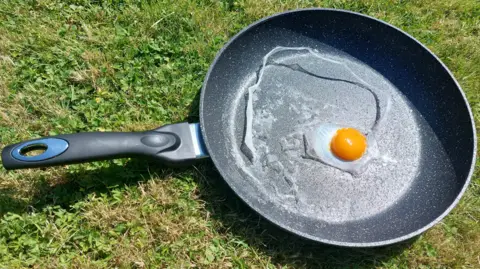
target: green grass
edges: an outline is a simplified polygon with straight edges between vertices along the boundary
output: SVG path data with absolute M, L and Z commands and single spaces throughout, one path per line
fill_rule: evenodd
M 319 1 L 195 0 L 148 1 L 50 0 L 0 0 L 0 146 L 35 137 L 82 131 L 143 130 L 182 120 L 197 121 L 198 93 L 207 70 L 216 53 L 229 38 L 246 25 L 264 16 L 288 9 L 303 7 L 332 7 L 353 10 L 374 16 L 404 29 L 425 44 L 444 61 L 453 72 L 465 91 L 480 127 L 480 4 L 479 0 L 401 1 Z M 442 222 L 415 240 L 399 245 L 375 249 L 346 249 L 317 245 L 284 232 L 261 219 L 237 198 L 208 163 L 182 169 L 171 169 L 136 160 L 116 160 L 55 168 L 17 171 L 0 170 L 0 268 L 157 268 L 161 267 L 244 268 L 480 268 L 480 174 L 476 173 L 467 192 L 455 210 Z

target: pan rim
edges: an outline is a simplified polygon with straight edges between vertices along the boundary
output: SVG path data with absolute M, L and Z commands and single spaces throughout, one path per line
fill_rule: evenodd
M 360 13 L 348 10 L 329 8 L 305 8 L 303 9 L 295 9 L 277 13 L 263 18 L 252 23 L 244 28 L 231 38 L 217 53 L 214 60 L 210 66 L 204 80 L 201 91 L 200 102 L 200 125 L 203 138 L 207 149 L 213 162 L 223 179 L 241 200 L 261 216 L 277 226 L 292 233 L 307 239 L 330 245 L 346 247 L 376 247 L 389 245 L 401 242 L 412 238 L 421 234 L 436 225 L 450 213 L 460 201 L 469 185 L 475 168 L 477 148 L 477 137 L 475 123 L 472 111 L 470 105 L 462 88 L 452 73 L 444 63 L 429 49 L 422 43 L 406 32 L 397 27 L 379 19 Z M 447 209 L 435 219 L 428 224 L 412 232 L 399 237 L 387 240 L 371 242 L 354 242 L 330 240 L 321 238 L 299 231 L 269 217 L 264 211 L 260 210 L 257 206 L 253 205 L 238 192 L 236 186 L 232 185 L 227 179 L 229 174 L 218 164 L 209 142 L 208 136 L 204 127 L 204 119 L 203 115 L 205 94 L 209 78 L 214 67 L 222 55 L 228 47 L 245 33 L 254 27 L 277 17 L 294 13 L 304 12 L 306 11 L 326 11 L 343 13 L 358 16 L 375 21 L 384 25 L 392 28 L 409 38 L 420 46 L 434 58 L 446 71 L 455 84 L 460 93 L 467 108 L 473 132 L 473 154 L 469 172 L 462 188 L 455 199 Z

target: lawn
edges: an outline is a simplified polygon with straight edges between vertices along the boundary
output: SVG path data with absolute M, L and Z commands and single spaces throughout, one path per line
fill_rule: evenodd
M 198 121 L 198 93 L 208 68 L 216 53 L 228 39 L 241 29 L 256 20 L 280 11 L 303 7 L 332 7 L 356 11 L 382 19 L 408 32 L 430 48 L 452 70 L 465 92 L 475 114 L 476 124 L 480 126 L 480 6 L 479 0 L 365 1 L 223 0 L 104 1 L 96 0 L 0 0 L 0 146 L 35 137 L 83 131 L 140 131 L 179 121 Z M 7 171 L 0 167 L 0 268 L 188 268 L 474 268 L 480 268 L 480 174 L 478 169 L 467 192 L 453 212 L 431 230 L 409 242 L 377 249 L 345 249 L 315 244 L 282 231 L 261 218 L 240 201 L 226 185 L 209 162 L 182 169 L 167 168 L 143 161 L 124 159 L 35 170 Z

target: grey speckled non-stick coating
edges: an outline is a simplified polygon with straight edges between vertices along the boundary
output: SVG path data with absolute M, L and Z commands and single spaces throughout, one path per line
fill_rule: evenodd
M 250 206 L 260 214 L 277 225 L 298 235 L 321 242 L 335 245 L 360 247 L 385 245 L 405 240 L 421 233 L 439 221 L 455 206 L 468 185 L 475 161 L 476 140 L 472 114 L 464 95 L 451 73 L 432 53 L 409 35 L 392 26 L 378 20 L 353 12 L 325 9 L 306 9 L 278 14 L 255 23 L 236 35 L 218 54 L 206 78 L 202 91 L 200 112 L 202 131 L 206 145 L 212 159 L 220 173 L 235 192 Z M 358 217 L 354 214 L 341 219 L 342 212 L 329 212 L 330 216 L 322 215 L 322 210 L 295 213 L 287 208 L 272 193 L 259 191 L 259 178 L 249 172 L 246 163 L 239 162 L 239 148 L 243 141 L 245 126 L 246 88 L 261 66 L 263 57 L 276 46 L 320 48 L 325 51 L 330 47 L 335 54 L 353 59 L 373 70 L 392 85 L 415 112 L 419 155 L 417 162 L 411 164 L 416 170 L 406 178 L 402 178 L 399 173 L 383 176 L 384 180 L 363 190 L 364 196 L 358 190 L 364 182 L 358 182 L 357 192 L 350 189 L 335 188 L 332 175 L 325 172 L 324 177 L 331 181 L 323 188 L 330 187 L 341 197 L 349 192 L 358 194 L 349 200 L 352 205 L 354 201 L 363 206 L 374 203 L 368 215 Z M 376 200 L 368 190 L 386 193 L 396 186 L 395 180 L 403 180 L 410 183 L 401 195 L 386 195 Z M 322 180 L 318 174 L 312 174 L 315 178 L 303 178 L 305 187 L 315 180 Z M 401 127 L 402 115 L 395 117 L 389 122 Z M 313 205 L 324 206 L 320 196 Z M 315 194 L 315 189 L 311 188 L 305 195 Z M 319 195 L 328 195 L 324 193 L 319 189 Z M 389 143 L 395 140 L 390 138 Z

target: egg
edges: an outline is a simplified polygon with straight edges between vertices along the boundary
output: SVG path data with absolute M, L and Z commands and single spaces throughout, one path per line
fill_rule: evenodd
M 305 148 L 307 156 L 328 165 L 350 173 L 354 175 L 358 175 L 364 171 L 368 162 L 378 155 L 377 143 L 374 136 L 364 134 L 355 128 L 326 123 L 317 126 L 305 134 Z

